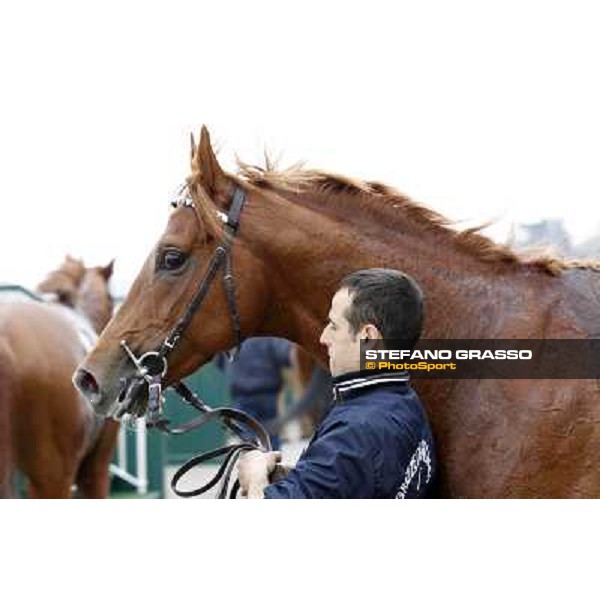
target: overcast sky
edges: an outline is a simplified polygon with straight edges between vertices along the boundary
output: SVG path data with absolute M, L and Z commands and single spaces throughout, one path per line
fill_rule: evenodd
M 388 183 L 448 216 L 468 224 L 498 218 L 493 235 L 501 240 L 512 221 L 532 222 L 544 218 L 564 218 L 577 242 L 594 232 L 600 222 L 600 92 L 599 88 L 600 24 L 589 3 L 476 2 L 336 3 L 221 2 L 164 2 L 161 6 L 120 2 L 3 2 L 0 6 L 0 160 L 0 280 L 32 286 L 68 252 L 96 265 L 117 257 L 114 291 L 125 292 L 166 222 L 171 197 L 188 172 L 189 132 L 206 123 L 219 147 L 223 166 L 232 169 L 235 153 L 248 162 L 261 162 L 264 148 L 282 156 L 283 165 L 305 160 L 311 166 Z

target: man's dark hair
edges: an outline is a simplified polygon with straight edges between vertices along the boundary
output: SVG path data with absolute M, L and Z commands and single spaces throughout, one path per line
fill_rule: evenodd
M 413 349 L 421 336 L 423 317 L 423 298 L 421 290 L 415 281 L 409 276 L 397 270 L 381 268 L 373 268 L 357 271 L 346 276 L 341 282 L 340 289 L 347 289 L 351 296 L 352 302 L 346 312 L 346 316 L 353 334 L 357 333 L 363 325 L 370 324 L 375 325 L 385 340 L 393 340 L 396 348 L 398 344 L 407 349 Z

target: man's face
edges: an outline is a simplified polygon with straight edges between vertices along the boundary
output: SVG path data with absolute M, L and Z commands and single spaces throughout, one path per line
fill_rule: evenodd
M 347 289 L 343 287 L 333 297 L 328 318 L 328 322 L 320 337 L 320 343 L 326 346 L 328 351 L 330 371 L 333 376 L 360 370 L 360 346 L 361 332 L 352 335 L 350 325 L 346 318 L 346 312 L 352 303 L 352 298 Z

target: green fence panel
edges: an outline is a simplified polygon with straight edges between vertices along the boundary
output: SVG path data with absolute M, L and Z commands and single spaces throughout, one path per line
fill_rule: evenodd
M 178 436 L 166 435 L 166 464 L 180 464 L 200 453 L 220 447 L 226 443 L 226 435 L 223 427 L 215 423 L 210 423 L 197 430 Z M 212 407 L 229 406 L 231 401 L 225 376 L 215 365 L 209 363 L 185 379 L 185 383 Z M 198 412 L 184 403 L 174 392 L 169 391 L 166 395 L 165 415 L 175 423 L 182 423 L 198 416 Z

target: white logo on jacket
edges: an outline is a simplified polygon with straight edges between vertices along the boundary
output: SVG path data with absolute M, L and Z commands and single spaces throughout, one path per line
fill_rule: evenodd
M 418 479 L 416 485 L 416 489 L 419 490 L 421 485 L 421 480 L 422 466 L 426 467 L 427 471 L 425 484 L 430 483 L 432 472 L 432 463 L 430 449 L 428 444 L 425 440 L 421 440 L 416 449 L 406 469 L 404 480 L 396 496 L 396 499 L 404 499 L 408 492 L 409 487 L 415 476 L 418 475 Z

